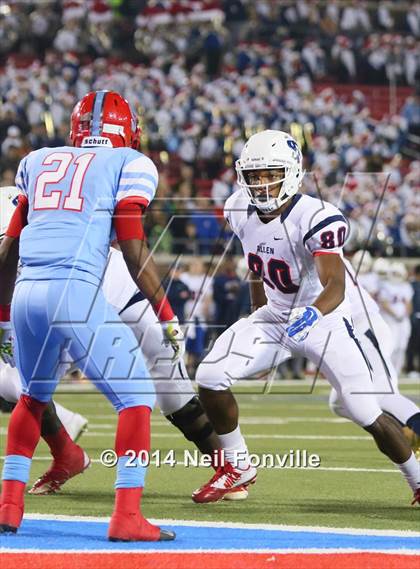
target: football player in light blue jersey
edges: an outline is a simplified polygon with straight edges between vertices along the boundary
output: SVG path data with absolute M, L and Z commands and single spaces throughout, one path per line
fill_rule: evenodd
M 173 348 L 175 360 L 183 354 L 182 333 L 166 297 L 144 239 L 141 215 L 154 196 L 158 181 L 157 170 L 150 159 L 138 152 L 140 132 L 136 116 L 118 92 L 98 91 L 87 94 L 76 106 L 72 114 L 71 135 L 73 146 L 40 149 L 27 155 L 19 165 L 15 182 L 21 193 L 18 204 L 0 248 L 0 350 L 13 335 L 15 360 L 23 383 L 23 392 L 12 414 L 9 425 L 0 506 L 0 532 L 16 532 L 21 523 L 24 505 L 23 494 L 28 479 L 32 457 L 39 440 L 42 414 L 53 395 L 64 361 L 69 357 L 110 401 L 119 414 L 115 449 L 118 457 L 115 506 L 108 533 L 109 539 L 115 541 L 153 541 L 174 539 L 174 533 L 151 525 L 142 515 L 139 506 L 146 470 L 144 458 L 128 468 L 128 450 L 134 450 L 144 457 L 150 449 L 150 413 L 155 401 L 154 389 L 135 335 L 121 320 L 114 308 L 106 302 L 99 287 L 105 267 L 112 234 L 114 230 L 131 275 L 153 306 L 162 324 L 166 339 Z M 49 445 L 65 449 L 67 433 L 62 429 L 50 437 Z M 22 267 L 14 289 L 19 257 Z

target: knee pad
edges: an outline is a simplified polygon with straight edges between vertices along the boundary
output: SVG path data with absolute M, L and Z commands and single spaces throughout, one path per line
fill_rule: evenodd
M 165 416 L 169 421 L 182 432 L 186 439 L 195 443 L 206 439 L 210 436 L 214 429 L 206 415 L 198 397 L 194 396 L 190 401 L 177 411 Z

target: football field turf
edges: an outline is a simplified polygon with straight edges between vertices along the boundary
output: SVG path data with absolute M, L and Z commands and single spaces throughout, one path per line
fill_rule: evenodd
M 319 468 L 274 467 L 260 468 L 257 484 L 251 486 L 248 501 L 195 505 L 190 497 L 193 490 L 210 478 L 213 472 L 210 468 L 187 466 L 184 449 L 194 449 L 157 410 L 152 417 L 152 450 L 159 450 L 159 460 L 175 460 L 178 465 L 162 464 L 149 466 L 143 510 L 151 518 L 215 522 L 227 522 L 398 530 L 419 530 L 419 510 L 410 506 L 411 493 L 397 470 L 376 448 L 370 436 L 364 431 L 351 423 L 332 414 L 327 405 L 328 387 L 322 382 L 312 394 L 308 385 L 298 383 L 291 387 L 281 383 L 274 389 L 281 394 L 261 394 L 262 387 L 240 388 L 239 401 L 242 427 L 251 453 L 277 455 L 281 462 L 290 451 L 319 455 Z M 113 448 L 116 416 L 108 402 L 99 394 L 88 391 L 76 393 L 58 393 L 55 400 L 89 418 L 89 429 L 79 441 L 92 459 L 92 465 L 85 473 L 66 484 L 59 495 L 43 497 L 26 496 L 26 513 L 89 516 L 109 516 L 112 510 L 115 471 L 100 464 L 101 451 Z M 48 467 L 50 457 L 43 441 L 37 449 L 31 472 L 32 482 Z M 1 415 L 1 449 L 4 456 L 5 434 L 8 415 Z M 418 387 L 411 384 L 402 389 L 412 397 L 418 398 Z M 303 393 L 291 395 L 290 391 Z

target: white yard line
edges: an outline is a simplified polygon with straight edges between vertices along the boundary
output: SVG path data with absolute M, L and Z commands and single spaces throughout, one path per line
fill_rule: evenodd
M 57 393 L 68 391 L 71 392 L 77 391 L 86 392 L 99 393 L 90 381 L 87 380 L 82 382 L 61 382 L 57 387 Z M 277 379 L 271 384 L 275 386 L 312 386 L 314 383 L 314 377 L 308 377 L 302 380 L 296 379 L 285 380 Z M 252 387 L 257 386 L 263 389 L 266 383 L 265 381 L 260 379 L 256 380 L 248 379 L 250 380 L 240 380 L 236 382 L 235 386 L 242 387 Z M 398 382 L 398 386 L 419 386 L 419 379 L 411 379 L 406 376 L 401 376 Z M 322 378 L 318 378 L 315 382 L 316 387 L 321 387 L 330 388 L 329 382 Z
M 271 435 L 267 434 L 250 434 L 245 431 L 244 435 L 246 439 L 267 440 L 273 439 L 282 440 L 344 440 L 371 441 L 373 440 L 371 436 L 360 436 L 318 435 L 289 435 L 275 434 Z M 173 432 L 171 433 L 152 433 L 152 438 L 179 438 L 183 440 L 182 434 L 177 432 Z M 105 437 L 109 435 L 113 437 L 114 433 L 105 433 L 92 431 L 88 431 L 83 434 L 83 438 L 92 437 L 94 438 L 99 437 Z
M 343 417 L 322 417 L 299 415 L 270 416 L 250 415 L 245 415 L 241 417 L 240 421 L 242 425 L 280 425 L 288 423 L 299 423 L 303 422 L 308 423 L 331 423 L 333 424 L 342 423 L 350 425 L 352 423 Z M 172 427 L 168 420 L 163 417 L 161 418 L 153 418 L 151 422 L 152 426 L 157 427 Z M 97 427 L 101 429 L 108 429 L 113 428 L 113 425 L 109 423 L 96 423 L 94 422 L 97 417 L 93 416 L 92 427 Z
M 272 439 L 285 440 L 331 440 L 344 441 L 348 440 L 361 441 L 372 441 L 372 437 L 367 435 L 325 435 L 279 434 L 264 434 L 250 433 L 245 431 L 245 435 L 247 439 L 257 439 L 268 440 Z M 106 432 L 101 432 L 101 430 L 89 430 L 92 428 L 97 428 L 99 425 L 90 424 L 89 429 L 83 434 L 83 438 L 97 438 L 101 437 L 114 436 L 116 426 L 115 425 L 103 427 Z M 178 438 L 182 439 L 182 434 L 174 430 L 172 426 L 168 424 L 168 428 L 174 432 L 160 433 L 152 432 L 152 437 L 157 438 Z M 6 436 L 7 432 L 6 428 L 0 428 L 0 436 Z

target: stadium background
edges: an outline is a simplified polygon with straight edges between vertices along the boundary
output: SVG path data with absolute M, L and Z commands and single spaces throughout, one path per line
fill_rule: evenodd
M 69 118 L 75 102 L 91 89 L 114 89 L 122 92 L 140 115 L 143 129 L 142 149 L 156 161 L 160 175 L 158 194 L 147 214 L 146 227 L 149 241 L 166 272 L 176 255 L 182 272 L 187 270 L 191 256 L 201 256 L 206 265 L 192 269 L 195 274 L 214 274 L 214 260 L 225 251 L 230 235 L 221 214 L 225 200 L 236 188 L 234 164 L 247 137 L 264 128 L 288 129 L 304 148 L 306 174 L 303 191 L 338 204 L 349 220 L 351 229 L 345 251 L 350 255 L 359 248 L 367 249 L 376 257 L 402 257 L 413 279 L 420 249 L 420 48 L 420 4 L 416 2 L 367 2 L 209 1 L 70 0 L 61 2 L 44 0 L 38 2 L 18 1 L 3 3 L 0 9 L 0 186 L 13 185 L 18 162 L 29 150 L 68 142 Z M 228 307 L 239 291 L 235 264 L 221 268 L 217 289 L 200 316 L 209 326 L 226 327 L 240 315 L 242 307 Z M 240 256 L 240 245 L 235 238 L 228 251 Z M 418 369 L 410 359 L 408 373 Z
M 262 128 L 289 129 L 303 147 L 307 174 L 303 190 L 339 204 L 350 221 L 351 231 L 346 254 L 366 247 L 375 258 L 402 259 L 419 297 L 418 273 L 420 233 L 420 49 L 420 2 L 297 1 L 239 0 L 155 1 L 3 1 L 0 7 L 0 186 L 12 185 L 19 160 L 33 148 L 62 145 L 68 140 L 69 118 L 75 101 L 92 89 L 114 89 L 120 91 L 140 113 L 143 131 L 142 149 L 156 161 L 160 175 L 158 195 L 147 215 L 147 232 L 164 275 L 178 255 L 185 273 L 194 258 L 196 274 L 209 275 L 231 235 L 222 224 L 222 204 L 235 188 L 234 163 L 246 138 Z M 385 474 L 389 464 L 374 450 L 372 441 L 356 427 L 331 415 L 326 404 L 327 387 L 321 382 L 314 388 L 309 367 L 302 383 L 283 381 L 263 400 L 264 384 L 240 388 L 244 429 L 253 451 L 265 452 L 304 447 L 320 454 L 325 471 L 319 473 L 314 496 L 314 473 L 289 471 L 286 477 L 277 471 L 264 471 L 249 503 L 203 511 L 186 502 L 185 496 L 207 477 L 207 472 L 194 470 L 178 475 L 170 467 L 151 471 L 147 515 L 212 520 L 278 522 L 277 510 L 283 523 L 403 529 L 415 529 L 414 513 L 402 507 L 408 499 L 397 476 Z M 52 501 L 28 497 L 28 512 L 80 513 L 81 499 L 91 515 L 107 515 L 111 504 L 113 472 L 100 466 L 96 460 L 92 469 Z M 57 399 L 89 417 L 92 426 L 81 442 L 94 459 L 112 444 L 115 420 L 107 403 L 92 394 L 76 395 L 86 386 L 71 381 Z M 239 293 L 241 279 L 236 274 L 240 250 L 234 241 L 229 251 L 235 255 L 218 273 L 221 295 L 214 289 L 201 322 L 211 330 L 228 325 L 237 315 L 230 310 Z M 183 450 L 184 442 L 157 413 L 154 418 L 154 448 Z M 409 370 L 414 380 L 403 385 L 404 392 L 418 399 L 418 360 Z M 45 469 L 48 451 L 41 445 L 33 470 L 33 478 Z M 296 376 L 296 369 L 279 371 L 279 377 Z M 2 442 L 6 424 L 2 417 Z

